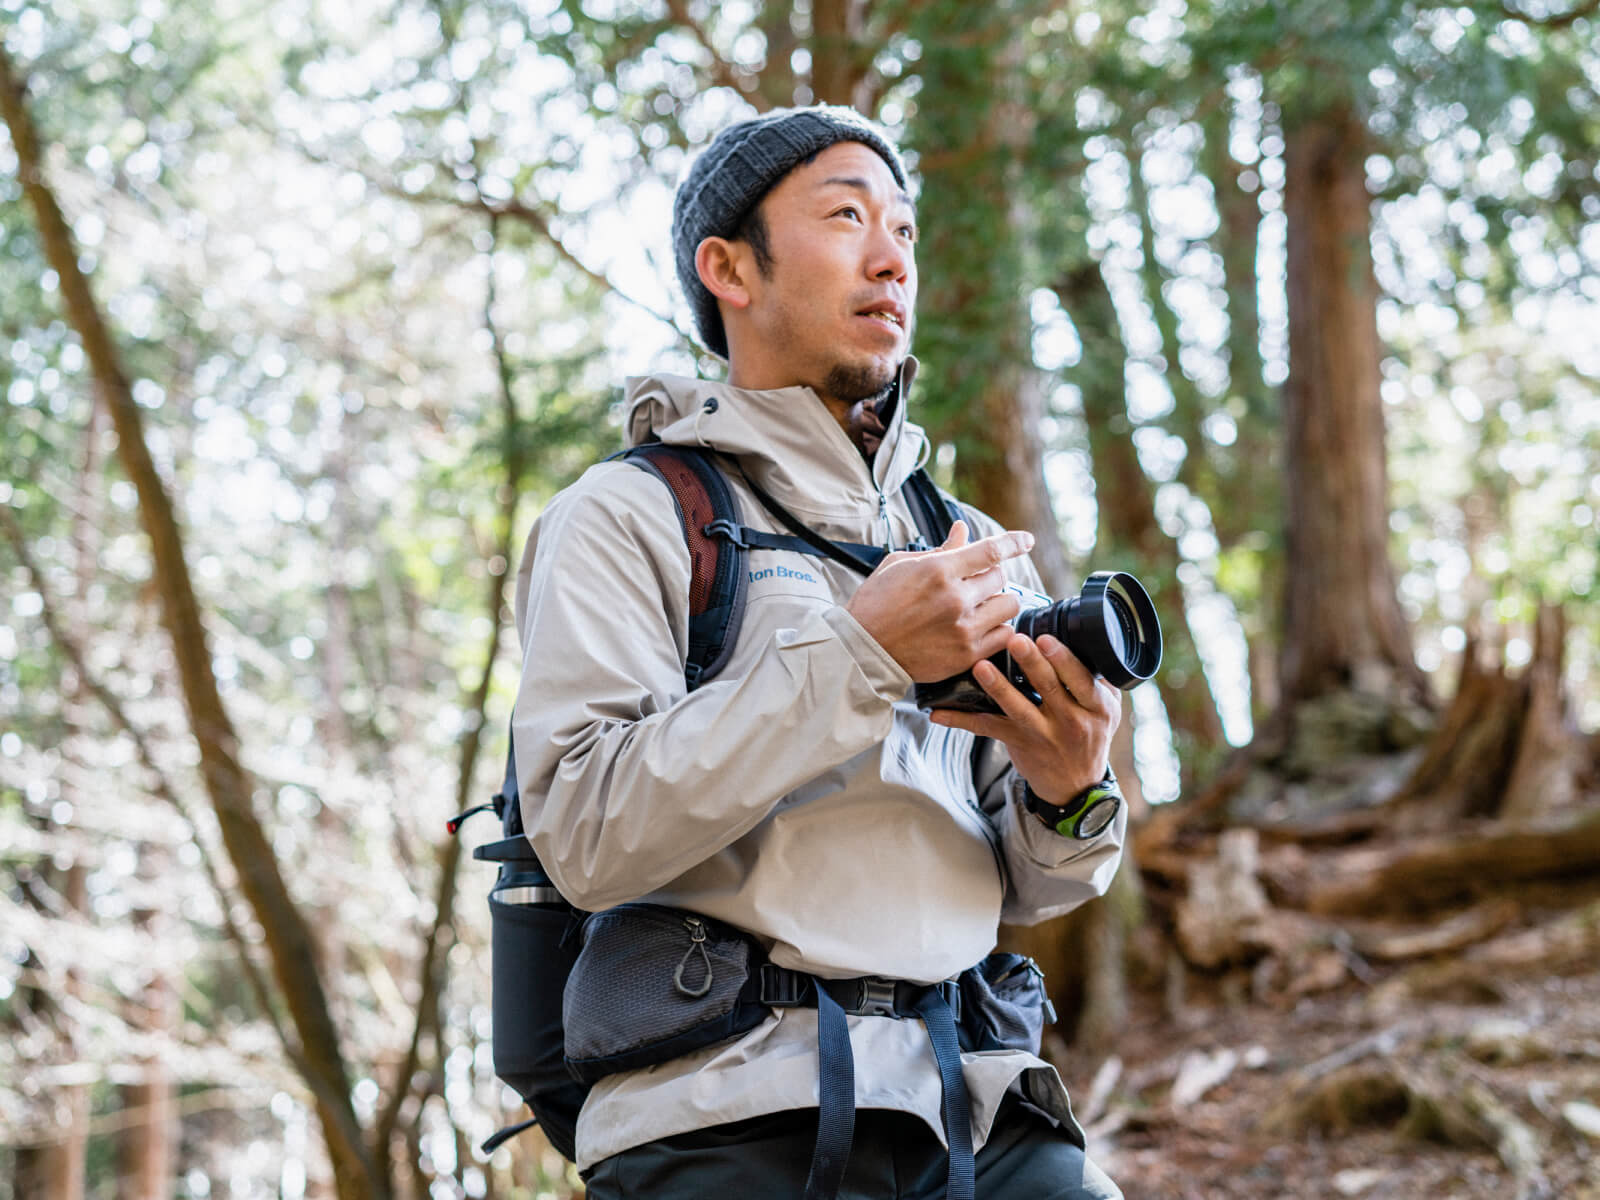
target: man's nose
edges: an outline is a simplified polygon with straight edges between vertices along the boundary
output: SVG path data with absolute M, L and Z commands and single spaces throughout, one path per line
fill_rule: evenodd
M 886 281 L 905 278 L 909 273 L 913 259 L 910 244 L 890 230 L 880 228 L 872 240 L 869 252 L 868 274 L 874 279 Z

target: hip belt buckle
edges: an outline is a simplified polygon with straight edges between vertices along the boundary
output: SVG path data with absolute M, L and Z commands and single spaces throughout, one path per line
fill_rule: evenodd
M 899 1019 L 902 1015 L 896 1003 L 897 981 L 878 977 L 861 977 L 856 980 L 857 996 L 855 1004 L 843 1006 L 846 1012 L 856 1015 L 880 1015 Z

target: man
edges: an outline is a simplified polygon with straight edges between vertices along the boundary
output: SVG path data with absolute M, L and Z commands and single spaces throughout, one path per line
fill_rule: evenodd
M 916 220 L 899 155 L 876 128 L 847 108 L 783 110 L 725 129 L 696 162 L 677 193 L 673 232 L 678 270 L 706 345 L 728 359 L 727 383 L 657 376 L 629 381 L 629 438 L 718 449 L 748 524 L 782 533 L 755 488 L 828 540 L 896 549 L 865 579 L 833 560 L 772 549 L 752 558 L 743 626 L 729 662 L 711 682 L 689 691 L 684 678 L 691 564 L 671 495 L 657 477 L 622 461 L 599 464 L 549 505 L 530 537 L 517 596 L 526 665 L 514 723 L 525 827 L 535 850 L 566 898 L 589 911 L 640 900 L 714 918 L 754 935 L 773 964 L 825 981 L 882 976 L 927 997 L 993 948 L 998 921 L 1033 922 L 1062 913 L 1105 891 L 1120 859 L 1126 811 L 1085 841 L 1063 836 L 1040 817 L 1105 780 L 1120 696 L 1049 636 L 1035 643 L 1009 629 L 1019 605 L 1006 583 L 1037 591 L 1029 534 L 956 524 L 942 548 L 906 552 L 918 535 L 900 486 L 927 454 L 926 436 L 905 418 L 916 277 Z M 925 1021 L 862 1012 L 847 1019 L 857 1117 L 840 1196 L 883 1198 L 975 1194 L 980 1197 L 1119 1197 L 1117 1189 L 1087 1158 L 1056 1072 L 1023 1049 L 954 1056 L 936 1040 L 937 1000 Z M 785 1007 L 737 1038 L 597 1083 L 579 1119 L 577 1156 L 592 1197 L 784 1197 L 816 1194 L 829 1102 L 818 1068 L 819 1008 Z M 918 711 L 910 688 L 971 669 L 1004 715 Z M 1009 649 L 1043 700 L 1032 704 L 983 659 Z

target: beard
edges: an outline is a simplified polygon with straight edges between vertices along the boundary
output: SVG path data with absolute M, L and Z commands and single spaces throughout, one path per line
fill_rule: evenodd
M 823 382 L 822 391 L 833 398 L 850 404 L 876 396 L 885 391 L 898 375 L 899 364 L 889 365 L 875 364 L 869 365 L 837 363 L 830 368 Z
M 904 362 L 904 358 L 889 365 L 878 363 L 862 364 L 837 362 L 830 366 L 823 380 L 822 390 L 825 394 L 850 404 L 879 397 L 887 391 L 897 378 Z M 909 354 L 914 323 L 909 321 L 906 342 L 906 353 Z

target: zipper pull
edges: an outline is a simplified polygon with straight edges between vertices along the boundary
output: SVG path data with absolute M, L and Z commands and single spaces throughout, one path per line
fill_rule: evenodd
M 691 935 L 691 944 L 674 972 L 674 986 L 679 993 L 690 998 L 697 999 L 707 994 L 711 988 L 714 976 L 711 962 L 706 947 L 706 926 L 698 917 L 685 917 L 685 924 Z M 701 957 L 705 973 L 703 982 L 696 988 L 685 982 L 685 970 L 697 949 Z
M 883 525 L 883 545 L 886 550 L 893 552 L 893 541 L 886 496 L 881 489 L 877 489 L 879 517 Z

